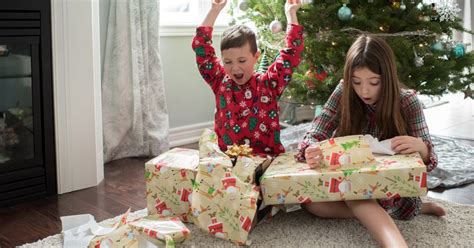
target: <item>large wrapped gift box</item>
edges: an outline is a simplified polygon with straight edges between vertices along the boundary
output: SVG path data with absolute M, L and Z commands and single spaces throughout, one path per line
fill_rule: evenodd
M 145 165 L 145 173 L 148 215 L 157 215 L 160 217 L 178 217 L 184 222 L 190 222 L 189 218 L 190 204 L 192 196 L 192 187 L 199 162 L 199 153 L 197 150 L 181 148 L 175 148 L 149 161 Z
M 297 162 L 294 157 L 295 153 L 285 153 L 275 158 L 260 180 L 261 184 L 264 203 L 268 205 L 280 204 L 303 203 L 362 199 L 375 199 L 399 197 L 421 196 L 427 194 L 426 177 L 426 167 L 418 153 L 406 155 L 377 155 L 373 160 L 360 164 L 346 164 L 335 169 L 330 167 L 317 169 L 312 169 L 305 163 Z
M 259 192 L 258 188 L 255 184 L 255 177 L 259 170 L 263 170 L 265 166 L 268 166 L 269 161 L 265 158 L 250 156 L 240 156 L 233 160 L 228 156 L 220 151 L 215 140 L 215 135 L 212 131 L 206 130 L 201 137 L 200 142 L 200 148 L 201 158 L 193 190 L 193 195 L 191 209 L 194 219 L 195 225 L 217 237 L 229 240 L 241 245 L 246 243 L 253 222 L 256 215 Z

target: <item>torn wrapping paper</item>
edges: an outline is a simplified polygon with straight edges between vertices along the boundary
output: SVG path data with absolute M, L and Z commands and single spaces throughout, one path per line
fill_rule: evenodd
M 427 194 L 426 175 L 426 167 L 423 163 L 418 153 L 392 156 L 383 155 L 377 156 L 369 162 L 359 165 L 347 165 L 333 169 L 329 168 L 311 169 L 307 164 L 295 161 L 294 152 L 282 154 L 273 160 L 261 179 L 261 184 L 264 204 L 268 205 L 348 200 L 365 199 L 374 199 L 398 197 L 421 196 Z
M 89 214 L 78 215 L 61 217 L 64 247 L 88 247 L 92 248 L 101 247 L 137 247 L 137 241 L 131 229 L 127 224 L 127 217 L 130 211 L 130 209 L 118 219 L 115 219 L 112 223 L 105 225 L 101 225 L 97 224 L 93 216 Z
M 147 207 L 149 215 L 155 214 L 161 217 L 178 217 L 184 222 L 192 221 L 189 218 L 190 203 L 192 196 L 192 181 L 194 180 L 199 162 L 199 153 L 197 150 L 181 148 L 174 148 L 145 163 L 145 172 L 147 203 Z
M 177 218 L 167 218 L 163 219 L 156 216 L 148 216 L 144 218 L 134 222 L 130 223 L 131 228 L 142 237 L 147 241 L 151 243 L 156 246 L 175 247 L 176 244 L 182 242 L 189 236 L 190 232 L 188 228 Z
M 223 157 L 227 157 L 227 155 L 223 152 L 220 149 L 217 142 L 217 134 L 213 131 L 209 129 L 204 129 L 204 130 L 199 139 L 199 157 L 202 158 L 212 158 L 214 157 L 218 158 Z
M 378 141 L 378 139 L 370 135 L 364 135 L 364 139 L 369 143 L 372 153 L 391 155 L 397 154 L 396 153 L 391 147 L 391 143 L 392 139 L 382 140 L 384 141 Z
M 256 215 L 259 191 L 255 184 L 255 176 L 259 169 L 268 165 L 267 158 L 238 156 L 234 165 L 230 157 L 220 151 L 217 145 L 217 140 L 212 138 L 215 134 L 211 131 L 206 130 L 200 140 L 200 151 L 202 155 L 193 189 L 193 195 L 191 207 L 195 224 L 204 230 L 217 237 L 229 240 L 241 245 L 246 244 L 248 235 L 252 227 L 252 224 Z
M 89 214 L 78 215 L 61 217 L 63 229 L 63 243 L 64 247 L 87 247 L 91 248 L 108 247 L 125 247 L 129 248 L 142 247 L 154 247 L 158 245 L 169 247 L 174 247 L 176 243 L 181 243 L 188 237 L 190 232 L 178 218 L 161 218 L 157 216 L 148 216 L 144 218 L 138 218 L 134 220 L 127 220 L 130 210 L 118 218 L 114 219 L 109 223 L 105 224 L 97 224 L 93 216 Z

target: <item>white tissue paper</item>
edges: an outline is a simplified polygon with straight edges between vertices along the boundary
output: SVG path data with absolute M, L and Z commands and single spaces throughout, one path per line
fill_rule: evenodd
M 370 145 L 371 149 L 373 153 L 391 155 L 395 155 L 396 153 L 395 151 L 391 149 L 391 140 L 393 139 L 382 140 L 384 141 L 378 141 L 378 139 L 370 135 L 364 135 L 364 137 Z
M 97 224 L 94 217 L 89 214 L 84 214 L 80 215 L 65 216 L 61 217 L 64 243 L 64 247 L 88 247 L 89 243 L 95 236 L 108 234 L 116 229 L 116 227 L 103 227 Z

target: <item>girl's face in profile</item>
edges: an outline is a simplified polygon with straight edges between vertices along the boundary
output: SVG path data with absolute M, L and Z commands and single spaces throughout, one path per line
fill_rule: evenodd
M 364 68 L 360 68 L 353 71 L 351 82 L 352 86 L 359 97 L 364 103 L 372 105 L 376 103 L 379 100 L 381 88 L 381 76 L 373 72 L 365 66 Z

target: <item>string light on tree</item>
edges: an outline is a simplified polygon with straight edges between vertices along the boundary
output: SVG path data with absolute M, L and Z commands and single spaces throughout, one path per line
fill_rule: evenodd
M 391 7 L 395 9 L 400 9 L 401 3 L 400 1 L 396 0 L 390 0 L 391 4 Z

